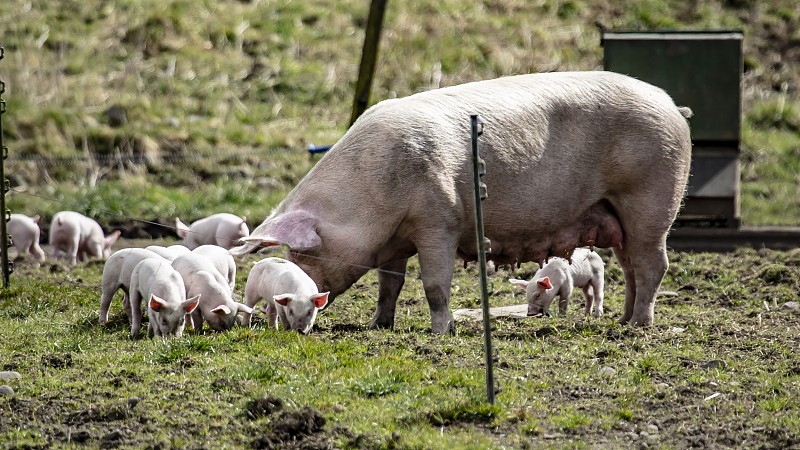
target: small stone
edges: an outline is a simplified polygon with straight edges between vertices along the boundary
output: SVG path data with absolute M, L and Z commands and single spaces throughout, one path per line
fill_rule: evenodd
M 598 372 L 601 375 L 607 376 L 611 376 L 615 375 L 617 371 L 614 368 L 606 366 L 599 369 Z
M 0 371 L 0 380 L 4 380 L 15 379 L 21 378 L 21 377 L 20 373 L 13 371 Z
M 800 303 L 792 301 L 791 301 L 784 303 L 781 307 L 781 309 L 794 312 L 800 310 Z
M 653 424 L 649 424 L 648 426 L 647 424 L 646 430 L 648 434 L 658 434 L 659 430 L 658 426 Z
M 672 333 L 677 334 L 681 333 L 685 331 L 685 328 L 677 327 L 673 327 L 668 330 Z
M 626 432 L 625 435 L 632 440 L 636 440 L 640 437 L 639 434 L 638 434 L 634 432 Z
M 660 389 L 667 389 L 671 386 L 669 384 L 662 382 L 657 384 L 656 383 L 656 387 Z
M 11 387 L 6 385 L 2 385 L 1 387 L 0 385 L 0 396 L 12 396 L 14 395 L 14 391 Z

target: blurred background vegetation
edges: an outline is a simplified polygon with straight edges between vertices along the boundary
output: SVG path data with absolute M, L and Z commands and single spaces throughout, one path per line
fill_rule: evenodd
M 215 212 L 227 211 L 246 216 L 251 225 L 258 224 L 320 157 L 307 154 L 308 143 L 333 144 L 347 128 L 370 0 L 61 0 L 6 0 L 0 10 L 0 44 L 6 49 L 0 68 L 9 112 L 3 115 L 4 138 L 10 153 L 5 170 L 13 185 L 7 200 L 12 211 L 49 217 L 58 210 L 71 209 L 89 214 L 105 225 L 135 218 L 148 220 L 180 218 L 190 221 Z M 602 69 L 599 23 L 613 30 L 661 30 L 736 29 L 744 31 L 743 124 L 741 153 L 743 225 L 800 225 L 800 5 L 794 0 L 457 0 L 416 0 L 405 2 L 389 0 L 371 102 L 469 81 L 530 72 Z

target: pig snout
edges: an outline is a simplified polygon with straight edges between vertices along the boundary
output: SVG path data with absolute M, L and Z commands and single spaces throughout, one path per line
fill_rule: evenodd
M 528 309 L 527 316 L 531 317 L 538 316 L 548 316 L 548 314 L 545 310 L 543 306 L 539 305 L 529 305 Z

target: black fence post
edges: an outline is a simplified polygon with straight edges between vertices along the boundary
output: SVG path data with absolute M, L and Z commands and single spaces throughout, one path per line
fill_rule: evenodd
M 10 279 L 10 274 L 13 270 L 13 263 L 10 262 L 8 256 L 8 248 L 12 242 L 8 232 L 7 224 L 10 219 L 10 210 L 6 209 L 5 196 L 10 189 L 10 185 L 9 181 L 5 176 L 5 161 L 8 156 L 8 150 L 3 141 L 2 115 L 6 112 L 6 103 L 2 96 L 5 91 L 5 84 L 0 78 L 0 151 L 2 151 L 2 156 L 0 160 L 0 178 L 3 184 L 3 191 L 0 197 L 0 210 L 3 214 L 3 218 L 0 222 L 0 255 L 2 259 L 3 284 L 6 289 L 9 285 Z M 4 56 L 4 49 L 0 45 L 0 61 Z

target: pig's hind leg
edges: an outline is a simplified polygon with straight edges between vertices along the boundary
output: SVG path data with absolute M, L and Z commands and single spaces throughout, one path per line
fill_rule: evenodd
M 378 271 L 378 275 L 379 293 L 377 307 L 373 318 L 369 325 L 370 329 L 380 328 L 387 329 L 393 329 L 396 307 L 396 303 L 405 281 L 406 268 L 408 259 L 404 258 L 399 260 L 388 263 L 380 267 Z
M 640 213 L 644 208 L 632 208 L 620 211 L 620 218 L 625 234 L 624 244 L 613 249 L 618 261 L 622 267 L 625 281 L 625 309 L 619 323 L 637 326 L 650 326 L 653 322 L 654 306 L 656 293 L 668 268 L 668 262 L 666 250 L 666 236 L 677 211 L 677 205 L 673 208 L 666 205 L 653 206 L 658 204 L 656 199 L 652 198 L 644 200 L 640 198 L 627 204 L 635 206 L 645 204 L 651 206 L 648 215 Z

